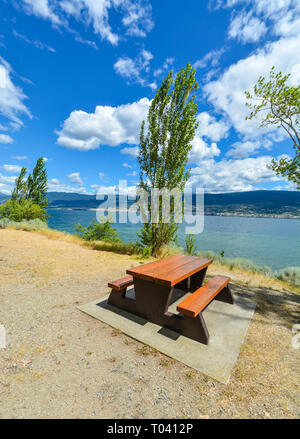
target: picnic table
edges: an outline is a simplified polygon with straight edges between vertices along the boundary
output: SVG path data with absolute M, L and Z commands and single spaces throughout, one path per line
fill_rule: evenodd
M 233 298 L 229 285 L 230 277 L 216 276 L 203 285 L 207 269 L 213 260 L 193 256 L 177 255 L 128 269 L 126 277 L 107 283 L 112 290 L 107 303 L 141 317 L 151 322 L 208 345 L 209 335 L 202 313 L 208 304 L 214 299 L 233 304 Z M 169 305 L 188 293 L 192 293 L 182 301 L 177 307 L 178 314 L 168 312 Z M 126 294 L 127 288 L 133 284 L 135 299 Z

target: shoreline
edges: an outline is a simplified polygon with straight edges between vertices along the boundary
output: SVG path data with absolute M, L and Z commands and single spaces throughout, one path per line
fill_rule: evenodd
M 215 216 L 234 217 L 257 218 L 263 218 L 284 219 L 300 219 L 300 215 L 282 214 L 273 214 L 275 215 L 267 214 L 245 214 L 230 212 L 225 212 L 223 213 L 214 213 L 216 214 L 208 213 L 204 213 L 204 216 Z M 80 208 L 60 207 L 48 207 L 48 210 L 58 210 L 81 211 L 107 211 L 107 209 L 89 208 Z M 126 210 L 121 210 L 122 212 L 126 212 Z

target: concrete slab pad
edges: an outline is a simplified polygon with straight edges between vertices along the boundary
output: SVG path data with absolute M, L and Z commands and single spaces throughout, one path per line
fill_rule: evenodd
M 231 305 L 218 301 L 214 301 L 204 310 L 203 315 L 210 334 L 210 341 L 208 346 L 202 344 L 181 335 L 169 329 L 163 328 L 144 319 L 107 304 L 108 295 L 100 299 L 78 307 L 78 309 L 97 319 L 102 321 L 145 344 L 154 348 L 168 356 L 181 362 L 227 385 L 233 367 L 238 357 L 239 351 L 245 337 L 256 306 L 254 302 L 235 296 L 235 304 Z M 185 297 L 181 297 L 170 306 L 169 311 L 176 313 L 176 305 Z M 133 296 L 133 289 L 128 294 Z

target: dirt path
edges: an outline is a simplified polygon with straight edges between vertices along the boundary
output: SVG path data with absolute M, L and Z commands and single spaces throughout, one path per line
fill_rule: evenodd
M 291 347 L 291 325 L 296 322 L 296 309 L 300 296 L 287 292 L 277 292 L 273 290 L 235 286 L 236 293 L 255 295 L 258 306 L 228 386 L 219 383 L 163 355 L 152 350 L 77 310 L 76 306 L 99 298 L 107 293 L 106 281 L 123 275 L 127 267 L 136 265 L 140 262 L 132 257 L 90 250 L 68 242 L 53 240 L 35 233 L 0 229 L 0 323 L 6 327 L 8 346 L 0 352 L 0 418 L 31 418 L 168 417 L 208 417 L 212 418 L 229 417 L 297 417 L 297 383 L 299 379 L 296 360 L 299 352 Z

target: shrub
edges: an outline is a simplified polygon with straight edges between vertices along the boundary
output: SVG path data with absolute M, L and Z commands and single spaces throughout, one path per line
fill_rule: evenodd
M 197 248 L 196 243 L 196 239 L 194 235 L 190 234 L 188 235 L 186 235 L 185 243 L 186 249 L 187 254 L 191 256 L 193 256 L 196 254 Z
M 80 224 L 75 224 L 75 228 L 77 231 L 79 236 L 83 239 L 89 241 L 95 241 L 116 242 L 121 242 L 121 241 L 116 230 L 110 225 L 109 221 L 104 222 L 99 224 L 96 220 L 93 220 L 88 227 L 84 227 Z
M 48 227 L 47 223 L 39 219 L 27 220 L 22 221 L 18 222 L 11 220 L 7 218 L 4 218 L 0 219 L 0 228 L 4 228 L 11 227 L 17 229 L 23 230 L 34 231 L 43 229 L 48 228 Z
M 120 241 L 113 242 L 103 241 L 88 241 L 90 242 L 86 243 L 89 247 L 95 250 L 109 251 L 121 254 L 133 255 L 136 254 L 141 254 L 141 250 L 137 244 L 133 242 L 127 243 Z
M 23 220 L 27 220 L 27 221 L 35 219 L 39 219 L 45 222 L 47 218 L 47 214 L 45 210 L 39 205 L 35 203 L 30 199 L 22 199 L 18 200 L 8 199 L 6 203 L 0 206 L 0 218 L 6 218 L 13 221 L 20 222 Z
M 300 286 L 300 267 L 288 267 L 278 271 L 276 274 L 276 276 L 278 279 L 287 281 L 292 284 L 298 286 Z

